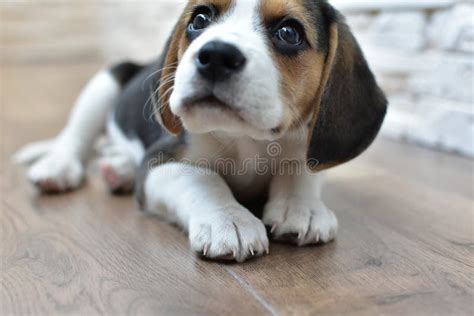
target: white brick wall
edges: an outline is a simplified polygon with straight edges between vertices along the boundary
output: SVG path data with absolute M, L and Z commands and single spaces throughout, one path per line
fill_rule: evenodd
M 349 23 L 358 37 L 366 53 L 368 59 L 389 96 L 391 103 L 389 113 L 382 133 L 390 138 L 402 139 L 434 148 L 460 153 L 474 158 L 474 109 L 474 2 L 454 0 L 354 0 L 350 1 L 332 0 L 346 15 Z

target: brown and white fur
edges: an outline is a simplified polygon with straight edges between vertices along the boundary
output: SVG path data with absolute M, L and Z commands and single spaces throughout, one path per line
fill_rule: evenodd
M 300 246 L 328 242 L 335 238 L 338 226 L 336 215 L 320 200 L 325 170 L 353 159 L 366 149 L 377 135 L 386 112 L 387 102 L 342 16 L 324 0 L 190 0 L 178 22 L 160 59 L 147 66 L 125 63 L 99 73 L 86 87 L 77 101 L 68 124 L 58 137 L 50 141 L 31 144 L 16 155 L 18 162 L 32 163 L 27 176 L 43 192 L 59 192 L 79 188 L 84 177 L 84 161 L 95 140 L 105 125 L 111 142 L 101 161 L 103 176 L 113 192 L 130 191 L 133 187 L 143 209 L 179 225 L 188 232 L 192 249 L 205 257 L 243 261 L 269 252 L 269 243 L 265 226 L 269 226 L 271 238 L 288 240 Z M 258 219 L 243 204 L 262 196 L 266 197 L 262 220 Z M 225 171 L 219 163 L 221 159 L 232 162 L 233 172 Z M 283 166 L 289 160 L 294 161 L 303 173 Z

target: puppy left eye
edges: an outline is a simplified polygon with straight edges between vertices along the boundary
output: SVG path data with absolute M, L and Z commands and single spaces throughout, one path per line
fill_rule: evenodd
M 275 35 L 277 40 L 284 42 L 288 44 L 296 46 L 301 44 L 302 42 L 302 37 L 299 31 L 295 28 L 291 26 L 283 26 L 276 31 Z

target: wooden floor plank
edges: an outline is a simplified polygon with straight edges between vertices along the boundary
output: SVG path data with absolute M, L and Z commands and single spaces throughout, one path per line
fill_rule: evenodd
M 338 239 L 327 246 L 302 248 L 272 243 L 270 256 L 239 265 L 225 265 L 198 260 L 191 252 L 185 235 L 174 227 L 139 213 L 132 198 L 109 197 L 103 184 L 91 167 L 89 181 L 81 191 L 63 196 L 41 197 L 25 181 L 24 170 L 11 164 L 10 158 L 14 151 L 29 141 L 53 136 L 61 127 L 79 89 L 99 66 L 86 63 L 82 65 L 7 67 L 1 69 L 1 114 L 0 121 L 1 141 L 0 186 L 1 190 L 0 231 L 1 282 L 0 311 L 4 314 L 33 314 L 37 315 L 96 314 L 114 315 L 131 314 L 236 314 L 327 315 L 331 314 L 368 315 L 473 315 L 474 215 L 472 193 L 473 161 L 380 139 L 364 157 L 332 172 L 324 194 L 328 205 L 338 213 L 340 224 Z
M 392 141 L 388 141 L 380 140 L 381 145 L 373 147 L 368 154 L 364 155 L 364 162 L 372 166 L 391 171 L 404 178 L 410 181 L 416 181 L 429 187 L 437 188 L 441 191 L 459 194 L 471 199 L 474 191 L 474 165 L 471 159 L 461 157 L 450 154 L 440 152 L 399 143 Z
M 198 314 L 207 315 L 238 314 L 264 314 L 267 310 L 220 265 L 199 260 L 189 249 L 187 237 L 176 228 L 140 213 L 132 198 L 111 197 L 97 175 L 92 174 L 84 188 L 78 192 L 61 196 L 39 197 L 25 181 L 24 171 L 10 163 L 11 154 L 24 142 L 52 135 L 63 123 L 70 104 L 79 87 L 91 73 L 93 66 L 82 70 L 78 67 L 67 67 L 68 72 L 57 72 L 52 68 L 45 72 L 40 69 L 21 69 L 2 72 L 4 92 L 2 99 L 2 148 L 1 179 L 2 199 L 0 225 L 2 271 L 1 310 L 3 315 L 45 315 L 68 314 L 86 315 L 157 314 Z
M 32 192 L 21 188 L 8 191 L 2 206 L 2 273 L 5 294 L 16 298 L 11 299 L 2 298 L 6 314 L 38 314 L 51 315 L 61 312 L 87 314 L 116 314 L 127 310 L 135 314 L 172 313 L 183 314 L 194 313 L 206 315 L 211 314 L 235 313 L 238 307 L 249 313 L 262 313 L 264 308 L 232 278 L 221 266 L 198 260 L 190 251 L 185 235 L 169 225 L 138 214 L 135 204 L 129 199 L 107 198 L 103 186 L 89 184 L 88 188 L 72 196 L 24 199 Z M 242 301 L 247 302 L 245 306 L 240 307 Z
M 298 250 L 290 246 L 272 246 L 272 257 L 265 258 L 254 265 L 234 266 L 234 273 L 240 275 L 265 302 L 286 314 L 309 315 L 319 314 L 380 315 L 473 315 L 474 265 L 473 200 L 458 194 L 434 189 L 438 186 L 420 182 L 415 173 L 408 179 L 395 170 L 373 167 L 366 155 L 362 160 L 342 167 L 331 177 L 325 195 L 328 205 L 337 212 L 340 223 L 340 230 L 337 241 L 324 247 L 310 247 Z M 381 141 L 374 146 L 381 150 L 391 146 L 391 142 Z

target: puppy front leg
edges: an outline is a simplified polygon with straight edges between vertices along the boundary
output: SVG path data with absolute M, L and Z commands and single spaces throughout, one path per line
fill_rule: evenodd
M 324 181 L 324 173 L 310 174 L 305 172 L 304 174 L 292 175 L 278 175 L 272 181 L 270 191 L 269 201 L 265 207 L 263 220 L 265 224 L 271 228 L 272 235 L 275 239 L 294 242 L 301 246 L 309 244 L 324 243 L 328 242 L 334 239 L 337 232 L 338 222 L 334 213 L 326 207 L 321 198 L 321 192 Z
M 189 237 L 192 249 L 206 257 L 213 259 L 235 260 L 241 262 L 250 257 L 262 255 L 268 252 L 269 245 L 264 224 L 248 210 L 238 203 L 224 180 L 217 174 L 211 171 L 189 165 L 177 163 L 168 163 L 151 170 L 145 181 L 144 188 L 144 207 L 146 211 L 156 214 L 179 225 L 189 232 Z

